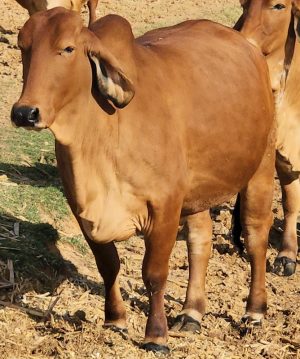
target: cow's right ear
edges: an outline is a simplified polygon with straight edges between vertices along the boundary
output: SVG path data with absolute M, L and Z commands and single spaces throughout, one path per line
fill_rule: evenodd
M 96 71 L 96 81 L 100 92 L 105 98 L 109 100 L 118 108 L 123 108 L 131 101 L 135 93 L 133 83 L 121 68 L 121 66 L 115 57 L 111 54 L 109 50 L 102 46 L 100 41 L 95 34 L 87 29 L 86 29 L 85 38 L 89 40 L 86 41 L 87 53 L 91 61 L 94 63 Z
M 292 13 L 294 17 L 294 28 L 297 40 L 300 42 L 300 0 L 293 0 L 292 3 Z
M 233 29 L 237 31 L 241 31 L 242 28 L 244 24 L 244 18 L 243 13 L 233 27 Z
M 242 6 L 243 10 L 243 12 L 233 27 L 233 29 L 237 31 L 241 31 L 242 28 L 244 24 L 244 13 L 246 4 L 248 0 L 240 0 L 240 5 Z

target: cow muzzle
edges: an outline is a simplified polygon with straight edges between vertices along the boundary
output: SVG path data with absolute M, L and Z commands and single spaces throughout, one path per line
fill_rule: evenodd
M 39 120 L 39 109 L 36 107 L 24 106 L 15 104 L 12 108 L 11 115 L 11 121 L 18 127 L 34 127 L 38 124 Z

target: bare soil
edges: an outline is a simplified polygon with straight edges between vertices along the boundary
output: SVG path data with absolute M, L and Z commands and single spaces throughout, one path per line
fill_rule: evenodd
M 138 347 L 143 340 L 148 306 L 148 302 L 141 276 L 141 264 L 144 251 L 143 239 L 135 237 L 118 245 L 122 265 L 121 286 L 128 313 L 129 334 L 124 336 L 102 328 L 103 321 L 104 293 L 103 285 L 90 252 L 83 254 L 69 244 L 59 240 L 47 249 L 62 259 L 54 266 L 50 266 L 45 262 L 45 280 L 40 280 L 39 269 L 32 269 L 30 274 L 9 270 L 8 262 L 0 260 L 0 280 L 14 274 L 15 288 L 0 290 L 0 358 L 13 359 L 42 358 L 80 359 L 87 358 L 155 358 L 154 354 L 145 352 Z M 275 225 L 271 231 L 268 252 L 267 290 L 268 294 L 268 313 L 262 327 L 246 330 L 240 321 L 244 311 L 249 285 L 249 263 L 246 256 L 238 256 L 230 241 L 230 228 L 232 203 L 227 203 L 212 211 L 214 222 L 214 234 L 213 247 L 207 275 L 207 313 L 204 317 L 200 334 L 170 334 L 169 343 L 171 351 L 169 358 L 300 358 L 300 272 L 289 278 L 275 276 L 270 269 L 278 251 L 282 221 L 280 192 L 277 184 L 274 200 Z M 239 13 L 239 0 L 198 1 L 160 0 L 105 0 L 99 2 L 98 15 L 117 13 L 126 17 L 132 24 L 136 35 L 155 27 L 172 24 L 191 18 L 209 17 L 231 26 Z M 11 105 L 18 98 L 21 85 L 21 71 L 20 54 L 16 46 L 17 33 L 27 18 L 27 13 L 14 0 L 2 0 L 0 4 L 0 117 L 1 141 L 10 125 L 9 116 Z M 176 244 L 170 263 L 170 272 L 165 300 L 165 306 L 170 326 L 180 310 L 184 300 L 188 273 L 186 245 L 181 234 Z M 11 233 L 15 220 L 2 218 L 0 225 L 0 235 L 5 235 L 4 227 Z M 70 223 L 66 224 L 66 231 L 77 231 L 71 218 Z M 55 218 L 45 218 L 48 222 L 55 225 Z M 0 141 L 0 150 L 6 149 Z M 84 9 L 83 17 L 88 15 Z

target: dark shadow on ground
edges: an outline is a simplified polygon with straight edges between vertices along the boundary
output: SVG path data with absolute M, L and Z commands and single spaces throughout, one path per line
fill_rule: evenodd
M 0 175 L 6 175 L 10 181 L 19 184 L 23 184 L 38 187 L 48 187 L 52 186 L 56 187 L 62 191 L 62 185 L 58 173 L 58 171 L 55 165 L 44 163 L 34 162 L 36 163 L 25 165 L 16 165 L 16 164 L 0 162 Z
M 0 261 L 5 264 L 8 259 L 12 260 L 15 273 L 15 279 L 18 295 L 21 295 L 32 289 L 39 293 L 44 293 L 46 292 L 55 293 L 58 286 L 66 279 L 70 280 L 77 286 L 85 289 L 89 289 L 91 292 L 103 295 L 104 291 L 102 284 L 97 283 L 82 275 L 78 272 L 76 267 L 69 261 L 64 259 L 57 247 L 58 235 L 57 230 L 51 225 L 47 223 L 32 223 L 27 221 L 23 221 L 8 214 L 0 213 Z M 19 235 L 14 234 L 14 223 L 19 223 Z M 5 295 L 5 290 L 0 290 L 0 294 Z M 5 273 L 0 273 L 0 277 L 5 275 Z

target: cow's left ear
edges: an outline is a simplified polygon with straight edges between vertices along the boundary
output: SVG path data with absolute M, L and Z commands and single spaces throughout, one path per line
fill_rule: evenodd
M 300 42 L 300 0 L 293 0 L 292 3 L 292 13 L 294 17 L 294 28 L 297 40 Z
M 87 53 L 91 61 L 94 63 L 95 67 L 96 82 L 99 90 L 102 95 L 109 100 L 118 108 L 124 108 L 132 99 L 134 97 L 135 91 L 132 80 L 125 74 L 118 61 L 106 47 L 102 46 L 100 41 L 94 33 L 87 29 L 84 29 L 84 35 Z
M 101 52 L 97 52 L 89 51 L 89 57 L 95 65 L 96 71 L 96 79 L 99 90 L 103 96 L 112 101 L 115 106 L 119 108 L 123 108 L 131 101 L 134 96 L 135 92 L 134 87 L 131 81 L 123 72 L 120 68 L 112 64 L 109 60 L 101 58 Z

